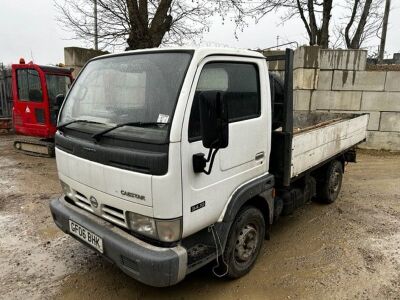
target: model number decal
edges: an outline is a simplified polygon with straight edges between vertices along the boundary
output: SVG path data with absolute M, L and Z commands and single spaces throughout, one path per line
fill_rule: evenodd
M 191 212 L 193 212 L 204 207 L 205 207 L 205 201 L 202 202 L 195 205 L 191 206 Z

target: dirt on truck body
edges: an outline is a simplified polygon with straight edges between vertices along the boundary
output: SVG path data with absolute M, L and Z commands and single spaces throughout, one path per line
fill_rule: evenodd
M 272 227 L 271 240 L 265 242 L 260 256 L 252 272 L 238 280 L 232 281 L 210 277 L 210 271 L 200 270 L 188 276 L 184 281 L 173 287 L 159 289 L 146 286 L 128 277 L 93 251 L 61 232 L 52 221 L 49 209 L 49 199 L 59 196 L 61 192 L 54 159 L 33 157 L 14 152 L 12 146 L 13 136 L 0 136 L 0 298 L 7 299 L 174 299 L 288 299 L 292 298 L 313 299 L 343 298 L 376 299 L 400 299 L 400 154 L 359 151 L 358 163 L 347 166 L 341 195 L 333 205 L 323 205 L 311 202 L 291 215 L 280 218 L 279 224 Z

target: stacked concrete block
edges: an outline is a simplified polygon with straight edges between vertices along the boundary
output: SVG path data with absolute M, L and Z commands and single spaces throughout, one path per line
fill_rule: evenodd
M 400 111 L 400 92 L 363 92 L 362 102 L 361 109 L 365 110 L 376 111 Z
M 332 90 L 333 70 L 320 70 L 317 85 L 317 90 L 322 91 L 328 91 Z
M 301 68 L 310 69 L 320 69 L 320 54 L 321 52 L 320 47 L 316 46 L 302 46 L 297 49 L 294 53 L 294 59 L 293 66 L 294 70 Z
M 293 97 L 294 103 L 294 109 L 297 110 L 306 111 L 310 109 L 310 105 L 311 101 L 312 93 L 317 88 L 319 75 L 320 49 L 319 47 L 311 46 L 304 46 L 299 48 L 294 52 L 293 70 L 293 83 L 294 93 Z
M 394 91 L 396 92 L 400 92 L 400 71 L 388 71 L 386 77 L 385 87 L 385 91 L 389 91 L 390 92 Z
M 400 132 L 400 112 L 382 112 L 381 114 L 380 129 L 381 131 L 394 132 Z
M 365 113 L 369 114 L 368 139 L 361 147 L 371 149 L 400 150 L 400 71 L 366 71 L 367 52 L 363 50 L 323 50 L 316 47 L 301 47 L 295 51 L 294 72 L 294 110 L 307 110 L 307 106 L 311 111 L 326 111 L 338 113 L 351 113 L 356 114 Z
M 321 91 L 317 90 L 313 92 L 311 100 L 311 110 L 350 110 L 359 111 L 360 109 L 362 92 L 358 91 Z
M 312 91 L 310 90 L 294 90 L 293 95 L 293 102 L 294 110 L 299 111 L 306 111 L 310 110 L 310 106 L 311 96 Z
M 335 70 L 333 76 L 332 89 L 342 91 L 342 90 L 373 91 L 384 91 L 385 85 L 386 76 L 386 72 L 378 71 L 352 71 L 344 70 L 346 71 L 339 70 Z
M 82 68 L 86 63 L 86 62 L 92 58 L 109 53 L 104 51 L 75 47 L 67 47 L 65 48 L 64 49 L 64 58 L 66 67 L 72 68 L 74 69 L 73 74 L 72 74 L 74 78 L 76 78 Z
M 296 90 L 313 90 L 317 88 L 319 74 L 319 70 L 315 69 L 308 69 L 298 68 L 293 71 L 293 88 Z
M 359 71 L 361 70 L 365 70 L 366 66 L 367 56 L 367 51 L 363 50 L 341 50 L 321 49 L 320 54 L 320 70 L 355 70 Z
M 278 60 L 276 61 L 269 61 L 268 63 L 268 67 L 269 71 L 284 71 L 285 69 L 285 62 L 282 60 Z M 277 56 L 286 54 L 285 53 L 285 51 L 277 50 L 276 51 L 272 50 L 265 50 L 261 52 L 264 56 L 269 57 Z
M 399 151 L 400 149 L 400 132 L 393 132 L 373 131 L 368 131 L 367 140 L 367 142 L 360 145 L 360 148 L 367 149 L 384 150 L 395 151 Z

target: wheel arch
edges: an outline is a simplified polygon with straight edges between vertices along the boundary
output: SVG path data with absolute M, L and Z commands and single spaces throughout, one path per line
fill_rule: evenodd
M 247 205 L 251 205 L 259 209 L 262 213 L 265 219 L 266 225 L 271 224 L 273 219 L 274 203 L 273 191 L 274 185 L 274 176 L 270 174 L 266 174 L 256 179 L 241 186 L 233 193 L 227 206 L 220 218 L 221 221 L 230 223 L 234 221 L 241 208 Z

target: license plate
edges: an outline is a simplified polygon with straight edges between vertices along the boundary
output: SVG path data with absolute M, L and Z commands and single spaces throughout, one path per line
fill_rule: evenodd
M 71 220 L 69 220 L 70 233 L 76 236 L 90 245 L 96 249 L 100 252 L 103 253 L 103 242 L 101 238 L 84 227 Z

